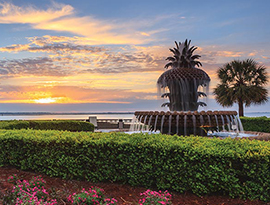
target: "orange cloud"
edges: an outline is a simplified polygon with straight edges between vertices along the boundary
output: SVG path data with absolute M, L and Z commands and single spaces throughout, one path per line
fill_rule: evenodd
M 1 47 L 0 50 L 2 52 L 15 52 L 15 53 L 28 50 L 30 46 L 29 44 L 16 44 L 9 46 L 5 47 Z
M 33 76 L 20 76 L 1 80 L 0 91 L 0 103 L 58 103 L 99 103 L 103 102 L 110 103 L 130 103 L 134 101 L 134 99 L 156 99 L 156 80 L 160 73 L 161 72 L 146 72 L 142 76 L 140 72 L 132 73 L 124 73 L 117 75 L 100 74 L 98 73 L 89 75 L 79 74 L 71 76 L 55 77 L 37 76 L 33 78 Z
M 242 52 L 228 51 L 218 51 L 217 54 L 217 56 L 228 57 L 239 57 L 244 53 Z
M 44 10 L 38 9 L 32 6 L 22 7 L 17 6 L 10 3 L 0 3 L 0 23 L 7 24 L 18 23 L 25 24 L 29 24 L 32 28 L 37 29 L 59 31 L 68 32 L 82 36 L 87 38 L 88 44 L 139 44 L 147 42 L 152 39 L 146 38 L 149 37 L 145 32 L 139 32 L 135 31 L 132 27 L 133 24 L 128 25 L 126 22 L 113 21 L 118 23 L 113 23 L 110 21 L 99 20 L 90 16 L 78 17 L 75 16 L 74 8 L 70 5 L 58 4 L 54 3 L 50 9 Z
M 256 52 L 252 52 L 247 55 L 249 56 L 254 56 L 258 53 Z
M 49 88 L 47 87 L 23 86 L 3 86 L 0 92 L 1 96 L 0 101 L 2 103 L 106 103 L 131 103 L 133 99 L 145 99 L 149 98 L 152 94 L 141 92 L 134 92 L 130 90 L 110 89 L 99 89 L 87 88 L 72 86 L 57 86 Z
M 150 36 L 150 34 L 145 32 L 141 32 L 141 35 L 146 36 Z

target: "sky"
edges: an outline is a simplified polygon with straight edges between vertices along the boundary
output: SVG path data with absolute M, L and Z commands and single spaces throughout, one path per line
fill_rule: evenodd
M 114 111 L 121 112 L 141 110 L 160 110 L 161 100 L 158 100 L 156 83 L 158 78 L 164 71 L 165 59 L 171 55 L 169 49 L 175 46 L 173 41 L 182 42 L 190 38 L 191 44 L 198 47 L 195 53 L 201 56 L 202 69 L 209 74 L 211 81 L 206 110 L 236 110 L 237 106 L 230 108 L 223 108 L 215 102 L 212 92 L 218 81 L 216 73 L 219 67 L 230 61 L 251 58 L 264 65 L 270 74 L 270 16 L 269 12 L 270 0 L 229 0 L 223 1 L 207 0 L 203 1 L 197 0 L 190 1 L 182 0 L 85 0 L 76 1 L 72 0 L 8 0 L 0 2 L 0 112 L 110 112 Z M 247 111 L 269 111 L 270 102 L 260 106 L 247 107 Z M 266 86 L 270 94 L 270 83 Z

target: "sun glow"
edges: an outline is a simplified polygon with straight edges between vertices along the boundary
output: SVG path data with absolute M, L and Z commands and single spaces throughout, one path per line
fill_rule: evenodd
M 40 103 L 45 104 L 52 103 L 56 103 L 60 100 L 62 99 L 58 97 L 46 97 L 48 98 L 44 98 L 36 99 L 33 101 L 36 103 Z

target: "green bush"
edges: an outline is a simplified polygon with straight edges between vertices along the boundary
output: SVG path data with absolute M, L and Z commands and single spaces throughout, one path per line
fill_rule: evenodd
M 0 121 L 0 129 L 25 129 L 29 128 L 29 122 L 27 121 L 22 121 L 13 120 L 9 121 Z
M 178 136 L 137 134 L 129 135 L 122 133 L 99 133 L 52 131 L 30 130 L 0 130 L 0 165 L 12 165 L 24 170 L 30 170 L 68 179 L 84 179 L 94 182 L 110 181 L 142 186 L 149 188 L 167 189 L 179 192 L 191 191 L 198 195 L 219 193 L 228 195 L 232 197 L 238 197 L 270 201 L 270 142 L 244 139 L 239 140 L 228 138 L 223 140 L 198 137 L 182 137 Z
M 53 120 L 55 121 L 44 120 L 23 121 L 21 121 L 13 120 L 11 121 L 0 121 L 0 129 L 8 129 L 6 130 L 13 129 L 26 129 L 45 130 L 58 130 L 77 131 L 94 131 L 94 125 L 88 122 L 79 121 L 71 120 Z
M 270 118 L 264 117 L 240 117 L 242 124 L 245 131 L 249 131 L 262 132 L 270 133 Z

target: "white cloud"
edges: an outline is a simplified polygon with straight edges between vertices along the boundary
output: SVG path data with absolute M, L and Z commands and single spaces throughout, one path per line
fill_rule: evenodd
M 34 24 L 38 24 L 41 22 L 48 22 L 55 19 L 69 15 L 73 14 L 74 13 L 74 9 L 73 7 L 69 5 L 57 4 L 55 3 L 53 4 L 54 8 L 49 8 L 46 10 L 41 10 L 36 8 L 32 6 L 22 7 L 17 6 L 13 4 L 9 3 L 5 2 L 7 3 L 0 3 L 0 23 L 8 24 L 13 23 L 20 23 L 27 24 L 25 23 Z

